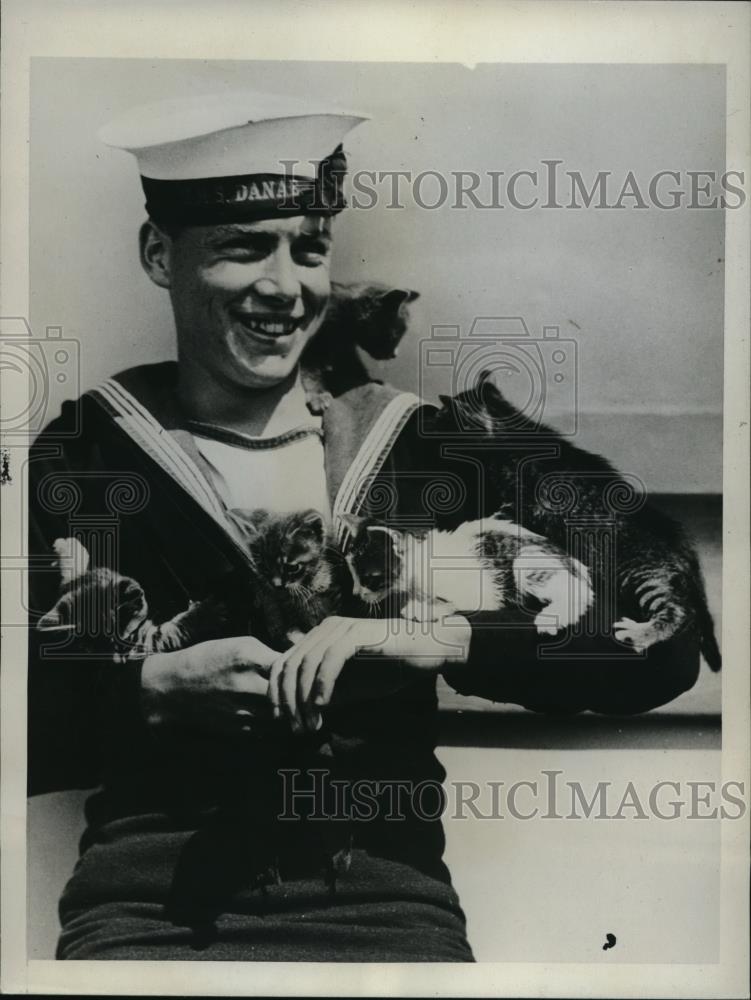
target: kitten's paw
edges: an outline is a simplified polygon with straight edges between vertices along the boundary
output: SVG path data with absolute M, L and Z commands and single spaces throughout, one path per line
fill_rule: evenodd
M 335 853 L 331 860 L 333 870 L 338 875 L 346 874 L 350 870 L 352 862 L 352 852 L 351 848 L 343 848 Z
M 614 623 L 613 627 L 616 640 L 632 647 L 635 651 L 640 652 L 646 649 L 656 641 L 655 631 L 651 622 L 638 622 L 625 617 Z
M 430 611 L 429 607 L 416 601 L 409 601 L 401 610 L 401 617 L 407 621 L 420 622 L 434 620 L 430 615 Z
M 535 619 L 535 625 L 539 634 L 556 635 L 561 627 L 558 621 L 549 612 L 540 612 Z
M 324 390 L 323 392 L 313 393 L 309 393 L 306 401 L 309 412 L 314 415 L 320 416 L 324 414 L 333 400 L 332 394 Z
M 401 609 L 401 617 L 409 621 L 424 623 L 438 622 L 445 616 L 455 613 L 455 608 L 447 602 L 441 601 L 423 601 L 411 600 Z

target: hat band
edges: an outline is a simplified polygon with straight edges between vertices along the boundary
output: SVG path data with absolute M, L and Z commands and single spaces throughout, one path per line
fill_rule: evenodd
M 331 183 L 331 178 L 317 179 L 288 175 L 256 174 L 191 180 L 159 180 L 142 176 L 141 180 L 146 199 L 146 209 L 150 217 L 157 222 L 190 225 L 208 225 L 307 214 L 334 214 L 340 212 L 346 205 L 339 183 Z

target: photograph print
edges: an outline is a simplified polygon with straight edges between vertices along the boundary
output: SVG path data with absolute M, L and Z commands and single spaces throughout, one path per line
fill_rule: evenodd
M 726 67 L 713 63 L 371 62 L 34 56 L 29 63 L 29 317 L 2 318 L 10 375 L 29 384 L 29 405 L 2 420 L 9 475 L 23 483 L 27 593 L 27 958 L 40 961 L 291 963 L 503 963 L 710 966 L 721 961 L 721 835 L 746 815 L 744 775 L 723 769 L 722 685 L 737 664 L 723 660 L 723 445 L 726 225 L 747 203 L 746 177 L 726 155 Z

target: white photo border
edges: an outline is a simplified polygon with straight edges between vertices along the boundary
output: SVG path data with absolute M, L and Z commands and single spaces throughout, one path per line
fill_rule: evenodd
M 727 83 L 726 167 L 751 175 L 749 147 L 749 5 L 740 3 L 616 2 L 452 3 L 424 0 L 413 3 L 332 0 L 328 3 L 215 0 L 211 3 L 128 0 L 7 0 L 4 6 L 2 81 L 2 316 L 29 316 L 28 138 L 30 61 L 33 56 L 180 59 L 287 60 L 484 63 L 724 63 Z M 26 671 L 26 636 L 22 628 L 3 635 L 2 708 L 2 988 L 8 992 L 153 995 L 537 996 L 628 997 L 739 997 L 748 995 L 748 869 L 749 817 L 722 825 L 720 961 L 717 965 L 535 964 L 430 965 L 189 962 L 59 962 L 26 960 Z M 723 781 L 749 774 L 749 328 L 749 268 L 751 203 L 726 214 L 723 529 L 723 650 L 729 669 L 723 682 Z M 22 475 L 2 489 L 3 549 L 22 531 Z M 3 621 L 22 606 L 23 573 L 3 588 Z

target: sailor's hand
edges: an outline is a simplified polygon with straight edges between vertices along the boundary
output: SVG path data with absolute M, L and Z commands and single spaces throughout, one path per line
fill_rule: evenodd
M 423 623 L 410 622 L 403 619 L 371 619 L 331 617 L 314 628 L 291 648 L 274 660 L 269 678 L 269 694 L 275 715 L 286 715 L 295 731 L 318 728 L 321 723 L 321 710 L 330 703 L 336 683 L 345 665 L 355 657 L 364 669 L 371 665 L 369 682 L 375 681 L 377 694 L 378 659 L 400 662 L 413 670 L 437 673 L 449 663 L 466 662 L 470 636 L 470 624 L 458 615 L 442 621 Z M 388 687 L 393 690 L 393 676 L 385 680 Z
M 152 654 L 144 661 L 141 678 L 143 710 L 148 721 L 156 725 L 167 721 L 196 723 L 204 727 L 223 731 L 247 728 L 254 709 L 266 705 L 269 671 L 279 653 L 250 635 L 207 641 L 178 651 Z

